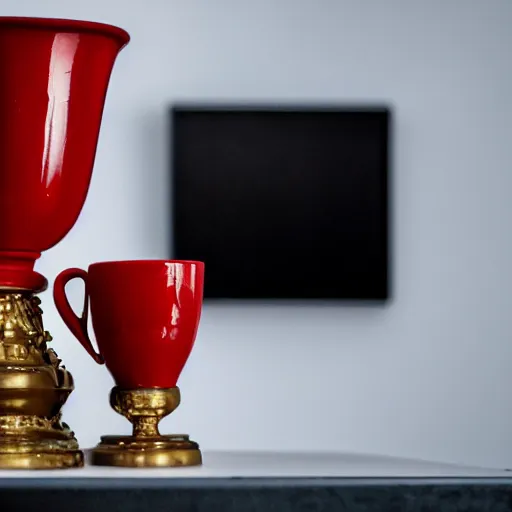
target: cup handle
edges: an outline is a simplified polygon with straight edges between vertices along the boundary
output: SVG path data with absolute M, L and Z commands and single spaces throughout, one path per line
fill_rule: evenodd
M 78 268 L 71 268 L 63 271 L 58 275 L 54 283 L 53 294 L 55 304 L 58 311 L 64 322 L 88 353 L 98 364 L 104 364 L 104 358 L 100 353 L 96 352 L 91 342 L 88 332 L 88 321 L 89 299 L 87 281 L 88 275 L 86 271 Z M 74 278 L 79 278 L 83 280 L 85 287 L 84 304 L 82 313 L 80 317 L 75 314 L 70 304 L 65 291 L 66 284 Z

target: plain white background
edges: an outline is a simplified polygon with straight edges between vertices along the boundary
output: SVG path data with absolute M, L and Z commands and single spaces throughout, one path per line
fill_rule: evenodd
M 394 300 L 384 307 L 242 305 L 206 307 L 194 351 L 180 381 L 183 399 L 182 407 L 162 424 L 162 430 L 189 432 L 205 449 L 320 450 L 371 452 L 501 467 L 512 466 L 512 200 L 512 29 L 512 4 L 509 0 L 465 1 L 352 0 L 166 1 L 91 0 L 84 2 L 65 0 L 0 0 L 1 15 L 64 17 L 114 23 L 130 31 L 133 40 L 116 62 L 109 90 L 92 184 L 82 215 L 67 239 L 42 257 L 36 268 L 52 280 L 61 269 L 109 259 L 168 257 L 169 217 L 167 110 L 174 100 L 390 102 L 395 108 L 393 262 Z M 129 432 L 128 423 L 109 408 L 107 396 L 113 382 L 105 367 L 98 367 L 66 330 L 47 292 L 42 295 L 46 326 L 54 336 L 53 346 L 75 377 L 76 389 L 65 408 L 65 417 L 84 447 L 94 445 L 101 434 Z M 80 286 L 72 287 L 74 303 L 81 304 Z M 336 264 L 319 258 L 317 271 Z

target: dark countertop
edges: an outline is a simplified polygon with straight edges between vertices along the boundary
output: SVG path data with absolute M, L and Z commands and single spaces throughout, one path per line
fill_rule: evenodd
M 151 470 L 86 467 L 78 470 L 50 471 L 0 471 L 0 511 L 76 512 L 89 511 L 128 512 L 189 510 L 199 512 L 234 511 L 241 512 L 264 511 L 391 511 L 512 511 L 512 473 L 502 470 L 493 470 L 367 455 L 345 454 L 225 453 L 206 454 L 203 468 L 175 468 Z

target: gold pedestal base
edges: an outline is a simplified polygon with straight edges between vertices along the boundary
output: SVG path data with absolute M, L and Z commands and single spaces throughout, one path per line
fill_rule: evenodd
M 52 418 L 36 415 L 24 415 L 16 414 L 0 416 L 0 469 L 60 469 L 76 467 L 82 467 L 84 463 L 83 452 L 79 450 L 78 443 L 72 431 L 60 421 L 60 412 Z M 6 401 L 1 399 L 4 390 L 0 390 L 0 406 Z M 30 402 L 25 405 L 25 409 L 30 409 Z M 11 389 L 12 396 L 16 395 L 15 391 Z
M 61 422 L 61 409 L 74 387 L 72 376 L 62 365 L 54 351 L 46 346 L 51 340 L 49 333 L 44 331 L 39 299 L 29 291 L 16 293 L 0 289 L 0 469 L 58 469 L 83 466 L 84 458 L 73 433 L 66 424 Z
M 133 425 L 133 436 L 103 436 L 99 444 L 92 452 L 91 461 L 92 465 L 134 467 L 165 467 L 194 466 L 202 464 L 202 457 L 197 443 L 190 441 L 188 435 L 160 435 L 158 428 L 159 421 L 177 408 L 180 402 L 180 393 L 179 388 L 143 388 L 131 390 L 125 390 L 114 386 L 110 395 L 110 403 L 114 410 L 128 419 Z
M 52 368 L 44 367 L 0 367 L 0 469 L 59 469 L 83 466 L 84 458 L 74 434 L 65 423 L 62 423 L 60 409 L 73 389 L 71 376 L 62 369 L 56 371 Z M 67 381 L 57 387 L 56 378 L 66 377 Z
M 202 457 L 197 443 L 190 441 L 188 435 L 171 435 L 144 439 L 131 436 L 103 436 L 100 443 L 92 452 L 91 461 L 92 465 L 107 466 L 136 467 L 165 467 L 194 466 L 202 464 Z

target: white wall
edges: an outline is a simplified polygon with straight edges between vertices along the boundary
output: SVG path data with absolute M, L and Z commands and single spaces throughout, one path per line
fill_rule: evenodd
M 298 306 L 207 306 L 194 352 L 181 378 L 183 406 L 163 424 L 167 430 L 187 431 L 207 449 L 341 450 L 384 453 L 492 466 L 512 466 L 512 228 L 512 29 L 512 4 L 509 0 L 465 1 L 354 0 L 162 1 L 91 0 L 84 2 L 65 0 L 0 0 L 0 14 L 81 18 L 118 24 L 131 32 L 132 42 L 121 54 L 112 77 L 91 190 L 79 221 L 66 240 L 43 256 L 37 267 L 51 280 L 65 266 L 83 266 L 97 260 L 168 256 L 166 107 L 176 99 L 234 100 L 389 101 L 396 107 L 394 262 L 395 300 L 386 307 Z M 75 377 L 77 387 L 65 409 L 65 419 L 74 428 L 83 446 L 94 445 L 101 434 L 128 432 L 128 422 L 110 410 L 106 397 L 113 382 L 104 367 L 97 366 L 66 330 L 46 292 L 43 296 L 46 326 L 55 335 L 53 345 Z M 78 305 L 80 289 L 72 289 Z

